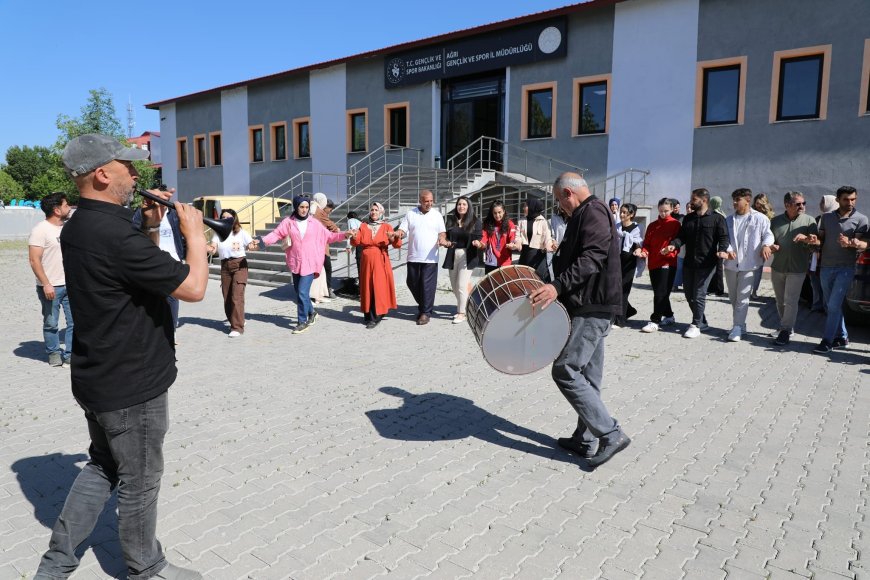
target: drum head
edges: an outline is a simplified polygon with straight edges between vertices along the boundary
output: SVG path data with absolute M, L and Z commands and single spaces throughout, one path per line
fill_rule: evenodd
M 493 368 L 503 373 L 520 375 L 534 372 L 552 363 L 562 350 L 567 342 L 570 332 L 570 320 L 563 306 L 557 302 L 553 302 L 544 310 L 537 308 L 533 317 L 530 301 L 525 297 L 520 297 L 503 304 L 493 315 L 486 326 L 481 344 L 484 357 Z

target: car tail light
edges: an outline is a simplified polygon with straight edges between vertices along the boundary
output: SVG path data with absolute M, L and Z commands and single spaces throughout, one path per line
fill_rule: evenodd
M 856 263 L 858 265 L 870 265 L 870 251 L 864 251 L 859 254 Z

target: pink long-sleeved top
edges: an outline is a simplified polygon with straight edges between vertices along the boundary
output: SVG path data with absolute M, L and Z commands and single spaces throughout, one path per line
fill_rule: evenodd
M 271 233 L 263 237 L 264 244 L 270 245 L 275 243 L 289 235 L 292 243 L 285 251 L 286 263 L 289 271 L 294 274 L 307 275 L 320 272 L 324 262 L 324 250 L 327 244 L 333 243 L 345 240 L 345 234 L 341 232 L 330 233 L 317 219 L 309 218 L 305 235 L 302 237 L 295 217 L 287 217 Z

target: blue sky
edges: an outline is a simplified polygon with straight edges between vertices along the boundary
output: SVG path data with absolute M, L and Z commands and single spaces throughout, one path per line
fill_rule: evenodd
M 13 145 L 52 145 L 57 137 L 56 120 L 59 113 L 77 117 L 90 89 L 104 87 L 112 94 L 118 116 L 125 127 L 127 102 L 132 99 L 136 119 L 135 134 L 160 129 L 157 112 L 144 109 L 144 104 L 379 48 L 571 4 L 581 0 L 441 0 L 437 2 L 368 0 L 272 1 L 234 2 L 218 0 L 126 2 L 120 1 L 0 0 L 0 58 L 3 82 L 0 98 L 0 163 L 5 162 L 6 149 Z

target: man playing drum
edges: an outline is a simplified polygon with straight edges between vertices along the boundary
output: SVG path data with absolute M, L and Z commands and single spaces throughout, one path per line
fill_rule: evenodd
M 607 410 L 600 396 L 603 375 L 604 353 L 604 339 L 609 333 L 613 316 L 621 311 L 621 284 L 620 243 L 610 211 L 603 202 L 591 194 L 584 179 L 576 173 L 564 173 L 554 182 L 553 193 L 556 202 L 570 216 L 563 241 L 553 259 L 554 281 L 537 289 L 529 295 L 533 308 L 545 308 L 558 298 L 571 316 L 572 328 L 567 344 L 553 363 L 552 376 L 560 390 L 580 417 L 572 437 L 558 439 L 559 445 L 587 459 L 591 467 L 602 465 L 629 445 L 630 440 Z

